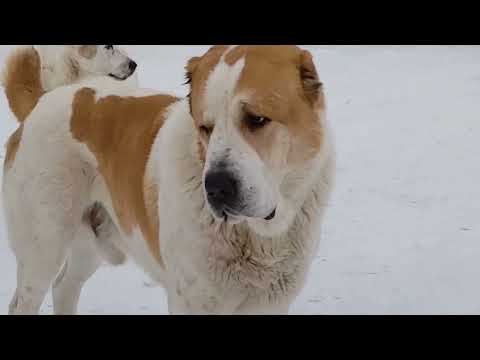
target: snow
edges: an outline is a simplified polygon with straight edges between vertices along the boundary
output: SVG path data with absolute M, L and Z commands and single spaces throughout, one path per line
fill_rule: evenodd
M 320 248 L 305 287 L 291 309 L 291 314 L 480 314 L 480 288 L 475 284 L 480 271 L 480 165 L 475 156 L 480 154 L 480 46 L 304 46 L 313 52 L 327 94 L 330 121 L 335 134 L 338 157 L 338 169 L 335 189 L 324 223 Z M 167 314 L 165 291 L 151 285 L 147 277 L 132 264 L 117 268 L 103 266 L 84 287 L 79 309 L 80 314 Z M 188 91 L 184 86 L 184 66 L 188 58 L 201 54 L 209 46 L 126 46 L 131 55 L 139 64 L 139 79 L 142 86 L 183 95 Z M 2 213 L 0 230 L 0 314 L 5 314 L 15 286 L 15 261 L 7 245 L 6 232 Z M 0 96 L 0 140 L 3 144 L 17 125 L 8 109 L 5 98 Z M 0 46 L 0 61 L 2 65 L 6 54 L 15 46 Z M 52 312 L 50 295 L 42 308 L 42 313 Z

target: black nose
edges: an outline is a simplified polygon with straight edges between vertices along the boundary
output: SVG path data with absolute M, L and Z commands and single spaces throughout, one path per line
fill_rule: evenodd
M 131 60 L 129 63 L 129 68 L 132 72 L 133 73 L 137 67 L 137 66 L 136 62 L 135 62 Z
M 220 212 L 226 208 L 224 207 L 234 208 L 237 202 L 238 190 L 238 183 L 237 181 L 230 172 L 221 171 L 219 172 L 211 172 L 206 175 L 205 182 L 205 188 L 210 205 Z

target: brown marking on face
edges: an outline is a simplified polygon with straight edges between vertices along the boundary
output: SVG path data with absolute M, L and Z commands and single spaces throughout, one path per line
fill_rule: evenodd
M 219 45 L 211 48 L 205 55 L 200 58 L 194 58 L 189 61 L 186 68 L 188 76 L 190 76 L 191 82 L 190 81 L 191 87 L 190 98 L 192 113 L 197 128 L 201 125 L 203 118 L 203 95 L 206 83 L 211 72 L 218 63 L 221 57 L 228 48 L 228 46 L 223 45 Z M 200 64 L 202 68 L 199 68 Z
M 15 159 L 16 154 L 20 143 L 23 131 L 23 124 L 20 124 L 19 128 L 10 136 L 6 144 L 6 153 L 4 163 L 4 172 L 11 168 L 12 165 Z
M 79 54 L 83 57 L 87 59 L 91 59 L 96 55 L 97 51 L 97 46 L 95 45 L 81 45 L 78 50 Z
M 199 135 L 198 143 L 198 155 L 201 162 L 205 163 L 206 153 L 207 139 L 200 129 L 200 127 L 203 123 L 203 102 L 203 95 L 206 82 L 210 73 L 218 63 L 222 56 L 227 50 L 229 46 L 223 45 L 216 45 L 211 48 L 201 57 L 195 57 L 190 59 L 186 67 L 188 84 L 190 82 L 190 92 L 189 96 L 190 110 L 194 120 L 194 123 Z M 202 66 L 201 70 L 197 67 L 201 64 Z
M 274 167 L 284 164 L 300 164 L 310 159 L 320 150 L 324 132 L 319 114 L 325 107 L 324 96 L 311 53 L 294 46 L 280 46 L 270 45 L 256 46 L 242 45 L 234 48 L 225 54 L 225 62 L 231 66 L 242 58 L 246 60 L 234 93 L 245 98 L 236 122 L 245 139 L 257 152 L 264 162 Z M 204 90 L 209 75 L 225 51 L 223 48 L 205 61 L 204 57 L 195 59 L 191 68 L 191 91 L 192 112 L 197 128 L 203 125 L 204 101 Z M 245 109 L 252 114 L 265 117 L 272 120 L 264 127 L 251 132 L 243 121 Z
M 37 52 L 33 47 L 22 48 L 15 51 L 8 57 L 3 75 L 3 84 L 8 102 L 11 110 L 19 122 L 23 122 L 28 116 L 34 108 L 45 91 L 42 86 L 41 81 L 41 63 L 40 58 Z
M 105 180 L 111 196 L 114 209 L 124 232 L 131 234 L 135 227 L 139 227 L 153 255 L 162 264 L 161 256 L 159 248 L 158 201 L 158 191 L 154 181 L 146 176 L 146 167 L 155 137 L 165 121 L 165 110 L 179 99 L 166 95 L 159 95 L 140 97 L 130 97 L 108 96 L 95 102 L 95 91 L 88 88 L 83 88 L 76 93 L 72 107 L 71 130 L 75 139 L 87 145 L 89 149 L 95 156 L 99 165 L 99 170 Z
M 256 152 L 268 167 L 273 170 L 282 170 L 287 164 L 287 156 L 290 148 L 290 144 L 287 127 L 277 122 L 272 122 L 262 128 L 258 129 L 252 132 L 243 122 L 240 122 L 239 126 L 241 134 L 246 141 Z

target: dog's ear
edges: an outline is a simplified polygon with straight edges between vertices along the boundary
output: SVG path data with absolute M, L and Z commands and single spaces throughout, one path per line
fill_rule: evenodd
M 190 84 L 192 80 L 193 73 L 194 73 L 197 67 L 200 60 L 200 57 L 192 57 L 188 62 L 185 68 L 186 72 L 185 76 L 186 78 L 186 83 L 184 84 Z
M 97 45 L 80 45 L 78 48 L 78 52 L 80 55 L 81 56 L 88 59 L 91 59 L 96 55 L 97 51 Z
M 197 67 L 200 60 L 200 57 L 192 57 L 188 62 L 185 68 L 186 72 L 185 76 L 186 80 L 185 85 L 189 85 L 190 86 L 190 90 L 187 96 L 189 104 L 189 106 L 190 114 L 193 116 L 192 102 L 191 97 L 192 94 L 191 85 L 193 75 Z
M 300 61 L 299 70 L 303 88 L 305 95 L 311 104 L 315 104 L 319 98 L 320 93 L 322 86 L 314 63 L 313 58 L 310 52 L 302 49 L 300 56 Z

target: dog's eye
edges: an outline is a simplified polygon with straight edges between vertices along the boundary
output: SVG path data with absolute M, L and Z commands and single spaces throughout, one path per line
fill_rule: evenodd
M 252 131 L 263 127 L 268 124 L 271 120 L 268 118 L 264 116 L 258 116 L 250 114 L 247 113 L 244 120 L 248 128 Z
M 105 45 L 105 49 L 109 50 L 113 50 L 113 45 Z

